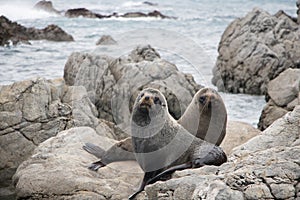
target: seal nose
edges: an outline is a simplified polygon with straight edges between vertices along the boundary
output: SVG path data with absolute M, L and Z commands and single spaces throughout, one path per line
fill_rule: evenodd
M 147 102 L 150 98 L 149 96 L 145 96 L 144 98 Z

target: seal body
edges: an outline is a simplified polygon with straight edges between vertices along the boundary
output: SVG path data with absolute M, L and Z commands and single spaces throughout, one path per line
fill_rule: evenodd
M 226 108 L 223 101 L 221 97 L 215 89 L 209 88 L 202 88 L 195 94 L 191 102 L 182 116 L 178 121 L 183 127 L 198 138 L 209 142 L 215 144 L 219 146 L 223 140 L 226 134 L 227 114 Z
M 137 194 L 143 190 L 145 186 L 168 172 L 168 173 L 178 169 L 183 169 L 193 167 L 200 167 L 204 165 L 219 165 L 227 161 L 227 157 L 221 148 L 217 146 L 196 137 L 185 129 L 170 116 L 167 106 L 167 102 L 163 94 L 155 89 L 149 88 L 141 91 L 134 104 L 131 122 L 132 144 L 137 161 L 145 173 L 143 180 L 140 187 L 137 192 L 130 196 L 130 199 L 134 198 Z

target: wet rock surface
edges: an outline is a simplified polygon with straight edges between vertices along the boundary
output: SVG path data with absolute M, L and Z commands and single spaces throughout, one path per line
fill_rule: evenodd
M 43 0 L 38 2 L 34 5 L 34 9 L 40 10 L 44 10 L 44 11 L 56 14 L 60 14 L 60 12 L 53 7 L 53 3 L 50 1 Z
M 0 16 L 0 45 L 4 46 L 5 45 L 9 45 L 11 41 L 14 45 L 15 45 L 21 42 L 25 43 L 29 43 L 28 40 L 44 40 L 42 39 L 53 41 L 74 41 L 73 37 L 56 25 L 48 25 L 46 28 L 42 29 L 37 29 L 32 27 L 28 28 L 25 27 L 15 22 L 13 22 L 8 19 L 4 16 Z

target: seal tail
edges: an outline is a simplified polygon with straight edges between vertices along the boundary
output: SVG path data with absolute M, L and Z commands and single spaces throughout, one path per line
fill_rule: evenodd
M 89 153 L 101 159 L 105 153 L 105 150 L 98 146 L 91 143 L 85 143 L 85 144 L 82 148 Z

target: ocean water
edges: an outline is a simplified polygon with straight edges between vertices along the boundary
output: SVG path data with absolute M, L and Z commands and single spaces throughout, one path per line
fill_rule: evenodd
M 17 46 L 5 47 L 0 47 L 0 84 L 10 84 L 14 82 L 38 76 L 51 79 L 63 76 L 63 69 L 69 55 L 73 52 L 90 52 L 102 54 L 111 54 L 118 56 L 129 53 L 135 45 L 148 43 L 157 48 L 162 57 L 175 64 L 181 71 L 192 74 L 198 83 L 211 87 L 212 70 L 218 54 L 217 49 L 222 34 L 230 22 L 239 17 L 243 17 L 254 8 L 258 7 L 274 14 L 279 10 L 283 10 L 292 16 L 296 16 L 296 0 L 290 0 L 184 0 L 167 0 L 163 1 L 153 0 L 149 1 L 159 5 L 151 6 L 143 4 L 143 0 L 122 1 L 118 0 L 52 0 L 54 7 L 59 10 L 83 7 L 102 14 L 109 14 L 113 12 L 123 13 L 134 11 L 150 12 L 157 9 L 165 15 L 177 17 L 177 19 L 159 19 L 147 18 L 129 19 L 113 18 L 109 19 L 67 18 L 32 9 L 37 0 L 0 0 L 0 14 L 27 27 L 43 28 L 50 24 L 56 24 L 74 37 L 75 42 L 30 41 L 32 45 L 21 44 Z M 262 109 L 265 103 L 263 96 L 254 96 L 250 95 L 221 93 L 228 111 L 229 120 L 244 121 L 256 126 Z M 109 34 L 122 45 L 122 48 L 104 47 L 96 47 L 95 43 L 103 34 Z

